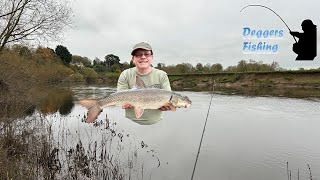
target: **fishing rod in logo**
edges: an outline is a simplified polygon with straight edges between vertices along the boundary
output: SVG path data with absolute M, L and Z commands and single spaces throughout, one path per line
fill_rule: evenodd
M 241 12 L 245 9 L 249 7 L 260 7 L 265 8 L 269 10 L 279 17 L 281 21 L 285 24 L 289 31 L 291 32 L 291 30 L 284 20 L 282 19 L 280 15 L 270 8 L 266 6 L 262 5 L 249 5 L 245 6 L 244 8 L 242 8 L 240 12 Z M 297 44 L 297 41 L 293 35 L 293 38 Z
M 316 27 L 310 19 L 307 19 L 303 21 L 301 25 L 304 32 L 303 33 L 291 31 L 291 30 L 287 24 L 281 17 L 280 15 L 270 8 L 266 6 L 257 4 L 250 4 L 241 9 L 240 13 L 241 12 L 245 9 L 249 7 L 259 7 L 267 9 L 275 14 L 285 25 L 289 31 L 295 41 L 292 48 L 293 52 L 294 52 L 298 55 L 296 59 L 297 60 L 313 60 L 317 55 L 317 44 Z M 295 37 L 300 38 L 298 42 Z

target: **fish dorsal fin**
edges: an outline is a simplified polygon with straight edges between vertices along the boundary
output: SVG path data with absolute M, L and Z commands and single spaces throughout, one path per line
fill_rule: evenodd
M 134 87 L 134 88 L 139 89 L 147 88 L 147 87 L 144 82 L 143 82 L 139 76 L 136 76 L 136 83 Z
M 139 107 L 134 107 L 134 110 L 136 118 L 138 119 L 143 115 L 144 109 Z

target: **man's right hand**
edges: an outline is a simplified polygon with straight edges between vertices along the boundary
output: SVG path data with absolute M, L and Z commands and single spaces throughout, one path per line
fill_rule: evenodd
M 123 109 L 127 109 L 133 107 L 132 105 L 128 104 L 122 106 Z
M 294 31 L 290 31 L 290 33 L 293 37 L 294 36 L 298 37 L 300 34 L 299 32 Z

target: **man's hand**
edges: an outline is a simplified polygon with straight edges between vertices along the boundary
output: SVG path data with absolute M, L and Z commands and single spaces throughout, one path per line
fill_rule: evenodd
M 176 111 L 176 108 L 173 106 L 163 106 L 159 108 L 159 110 L 166 111 Z
M 290 34 L 293 36 L 297 36 L 296 37 L 300 36 L 300 33 L 299 32 L 291 31 L 290 30 Z
M 166 111 L 176 111 L 176 108 L 173 106 L 163 106 L 159 108 L 159 110 Z M 125 104 L 127 105 L 123 105 L 122 108 L 125 109 L 132 108 L 133 106 L 129 104 Z
M 133 106 L 129 104 L 125 104 L 127 105 L 123 105 L 122 108 L 125 109 L 132 108 Z

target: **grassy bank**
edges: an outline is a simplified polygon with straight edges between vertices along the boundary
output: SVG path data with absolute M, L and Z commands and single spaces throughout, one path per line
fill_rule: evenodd
M 106 122 L 98 122 L 94 124 L 92 128 L 83 129 L 71 128 L 73 129 L 66 128 L 65 118 L 61 117 L 59 126 L 56 126 L 44 116 L 33 116 L 25 119 L 18 119 L 14 122 L 7 124 L 0 123 L 0 179 L 98 179 L 113 179 L 117 180 L 132 179 L 143 179 L 144 173 L 141 152 L 145 153 L 144 147 L 139 146 L 139 142 L 132 142 L 128 135 L 122 130 L 117 128 L 106 119 Z M 84 121 L 84 117 L 79 117 L 79 121 Z M 97 132 L 97 138 L 91 136 Z M 157 158 L 153 158 L 157 162 Z
M 55 84 L 63 82 L 76 82 L 99 83 L 111 82 L 119 76 L 120 72 L 101 72 L 99 73 L 95 71 L 95 68 L 91 67 L 80 67 L 72 65 L 65 65 L 62 61 L 59 56 L 57 56 L 53 50 L 49 48 L 44 48 L 40 47 L 36 49 L 28 49 L 22 46 L 16 46 L 6 49 L 0 53 L 0 72 L 1 70 L 0 79 L 0 90 L 4 90 L 11 91 L 19 88 L 23 86 L 32 86 L 40 84 Z

